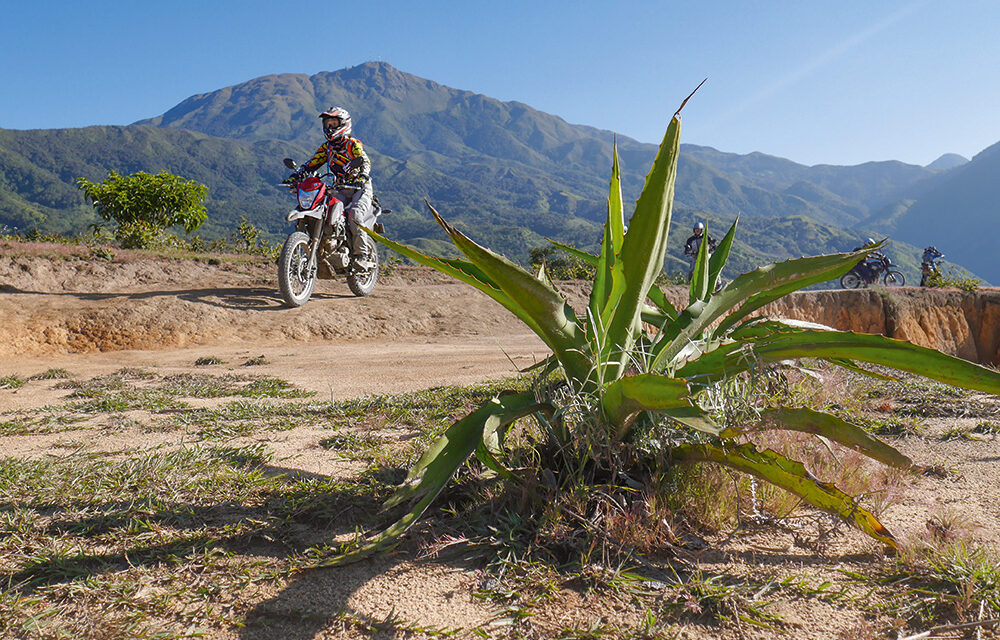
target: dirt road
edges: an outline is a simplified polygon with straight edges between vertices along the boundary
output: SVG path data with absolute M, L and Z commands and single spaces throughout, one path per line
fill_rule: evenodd
M 249 359 L 265 356 L 252 373 L 272 375 L 335 399 L 373 393 L 396 393 L 448 384 L 463 384 L 509 374 L 546 356 L 545 346 L 504 309 L 472 288 L 419 268 L 402 268 L 382 280 L 372 297 L 355 298 L 343 282 L 321 281 L 311 302 L 298 310 L 282 307 L 272 266 L 264 262 L 210 264 L 206 262 L 145 259 L 118 263 L 23 256 L 0 257 L 0 377 L 14 375 L 26 378 L 54 367 L 97 376 L 124 367 L 150 368 L 166 374 L 194 370 L 200 358 L 222 360 L 210 370 L 241 370 Z M 24 408 L 46 399 L 30 399 L 23 393 L 0 395 L 0 409 Z

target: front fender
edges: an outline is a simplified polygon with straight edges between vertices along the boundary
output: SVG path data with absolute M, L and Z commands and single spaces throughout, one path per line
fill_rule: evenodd
M 290 211 L 286 216 L 286 222 L 293 222 L 305 217 L 309 217 L 317 219 L 322 219 L 324 214 L 322 206 L 306 211 L 297 209 Z

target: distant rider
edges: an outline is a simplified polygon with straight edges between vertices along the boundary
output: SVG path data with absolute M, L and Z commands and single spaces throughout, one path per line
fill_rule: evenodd
M 359 140 L 351 136 L 352 122 L 349 112 L 341 107 L 331 107 L 318 115 L 322 120 L 324 134 L 327 140 L 318 148 L 313 157 L 288 178 L 288 182 L 294 182 L 327 163 L 336 183 L 340 188 L 332 193 L 344 203 L 353 257 L 364 267 L 370 266 L 375 250 L 374 242 L 359 226 L 373 227 L 373 185 L 371 179 L 371 162 Z
M 886 255 L 879 251 L 874 251 L 867 256 L 864 260 L 856 265 L 855 269 L 864 281 L 868 283 L 872 283 L 876 280 L 879 270 L 879 264 Z M 868 237 L 864 245 L 852 249 L 852 253 L 877 244 L 873 238 Z
M 922 257 L 921 271 L 922 275 L 920 283 L 920 287 L 928 286 L 930 278 L 939 271 L 936 262 L 945 255 L 937 250 L 935 246 L 929 246 L 924 251 Z
M 695 266 L 705 227 L 702 222 L 698 222 L 693 227 L 693 234 L 686 240 L 684 248 L 684 255 L 689 257 L 689 261 L 690 265 L 689 269 L 688 280 L 691 280 Z M 717 243 L 713 237 L 709 235 L 707 237 L 709 256 L 716 250 Z

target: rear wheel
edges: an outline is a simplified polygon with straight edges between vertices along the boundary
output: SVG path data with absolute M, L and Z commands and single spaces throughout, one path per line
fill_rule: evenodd
M 279 289 L 283 300 L 289 307 L 298 307 L 304 305 L 310 297 L 314 289 L 316 281 L 316 269 L 314 265 L 310 265 L 309 254 L 309 248 L 310 240 L 309 235 L 303 232 L 294 232 L 287 238 L 280 255 L 278 263 L 278 275 Z
M 841 287 L 845 289 L 855 289 L 862 286 L 862 280 L 857 274 L 852 271 L 842 276 L 840 282 Z
M 884 275 L 883 280 L 884 285 L 888 287 L 899 287 L 904 286 L 905 282 L 903 274 L 896 270 L 890 270 Z
M 351 265 L 351 271 L 347 278 L 347 282 L 350 289 L 356 296 L 363 297 L 370 295 L 373 291 L 376 285 L 379 271 L 379 262 L 377 250 L 372 250 L 370 258 L 368 260 L 372 265 L 367 268 L 361 268 L 356 263 Z

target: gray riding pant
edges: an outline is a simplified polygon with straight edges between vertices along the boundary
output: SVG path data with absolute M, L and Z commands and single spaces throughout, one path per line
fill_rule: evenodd
M 375 247 L 374 242 L 358 225 L 370 228 L 374 225 L 375 219 L 372 205 L 373 195 L 372 181 L 368 181 L 362 189 L 346 189 L 335 192 L 336 197 L 345 203 L 345 211 L 348 222 L 348 229 L 353 255 L 358 256 L 367 256 L 374 252 Z

